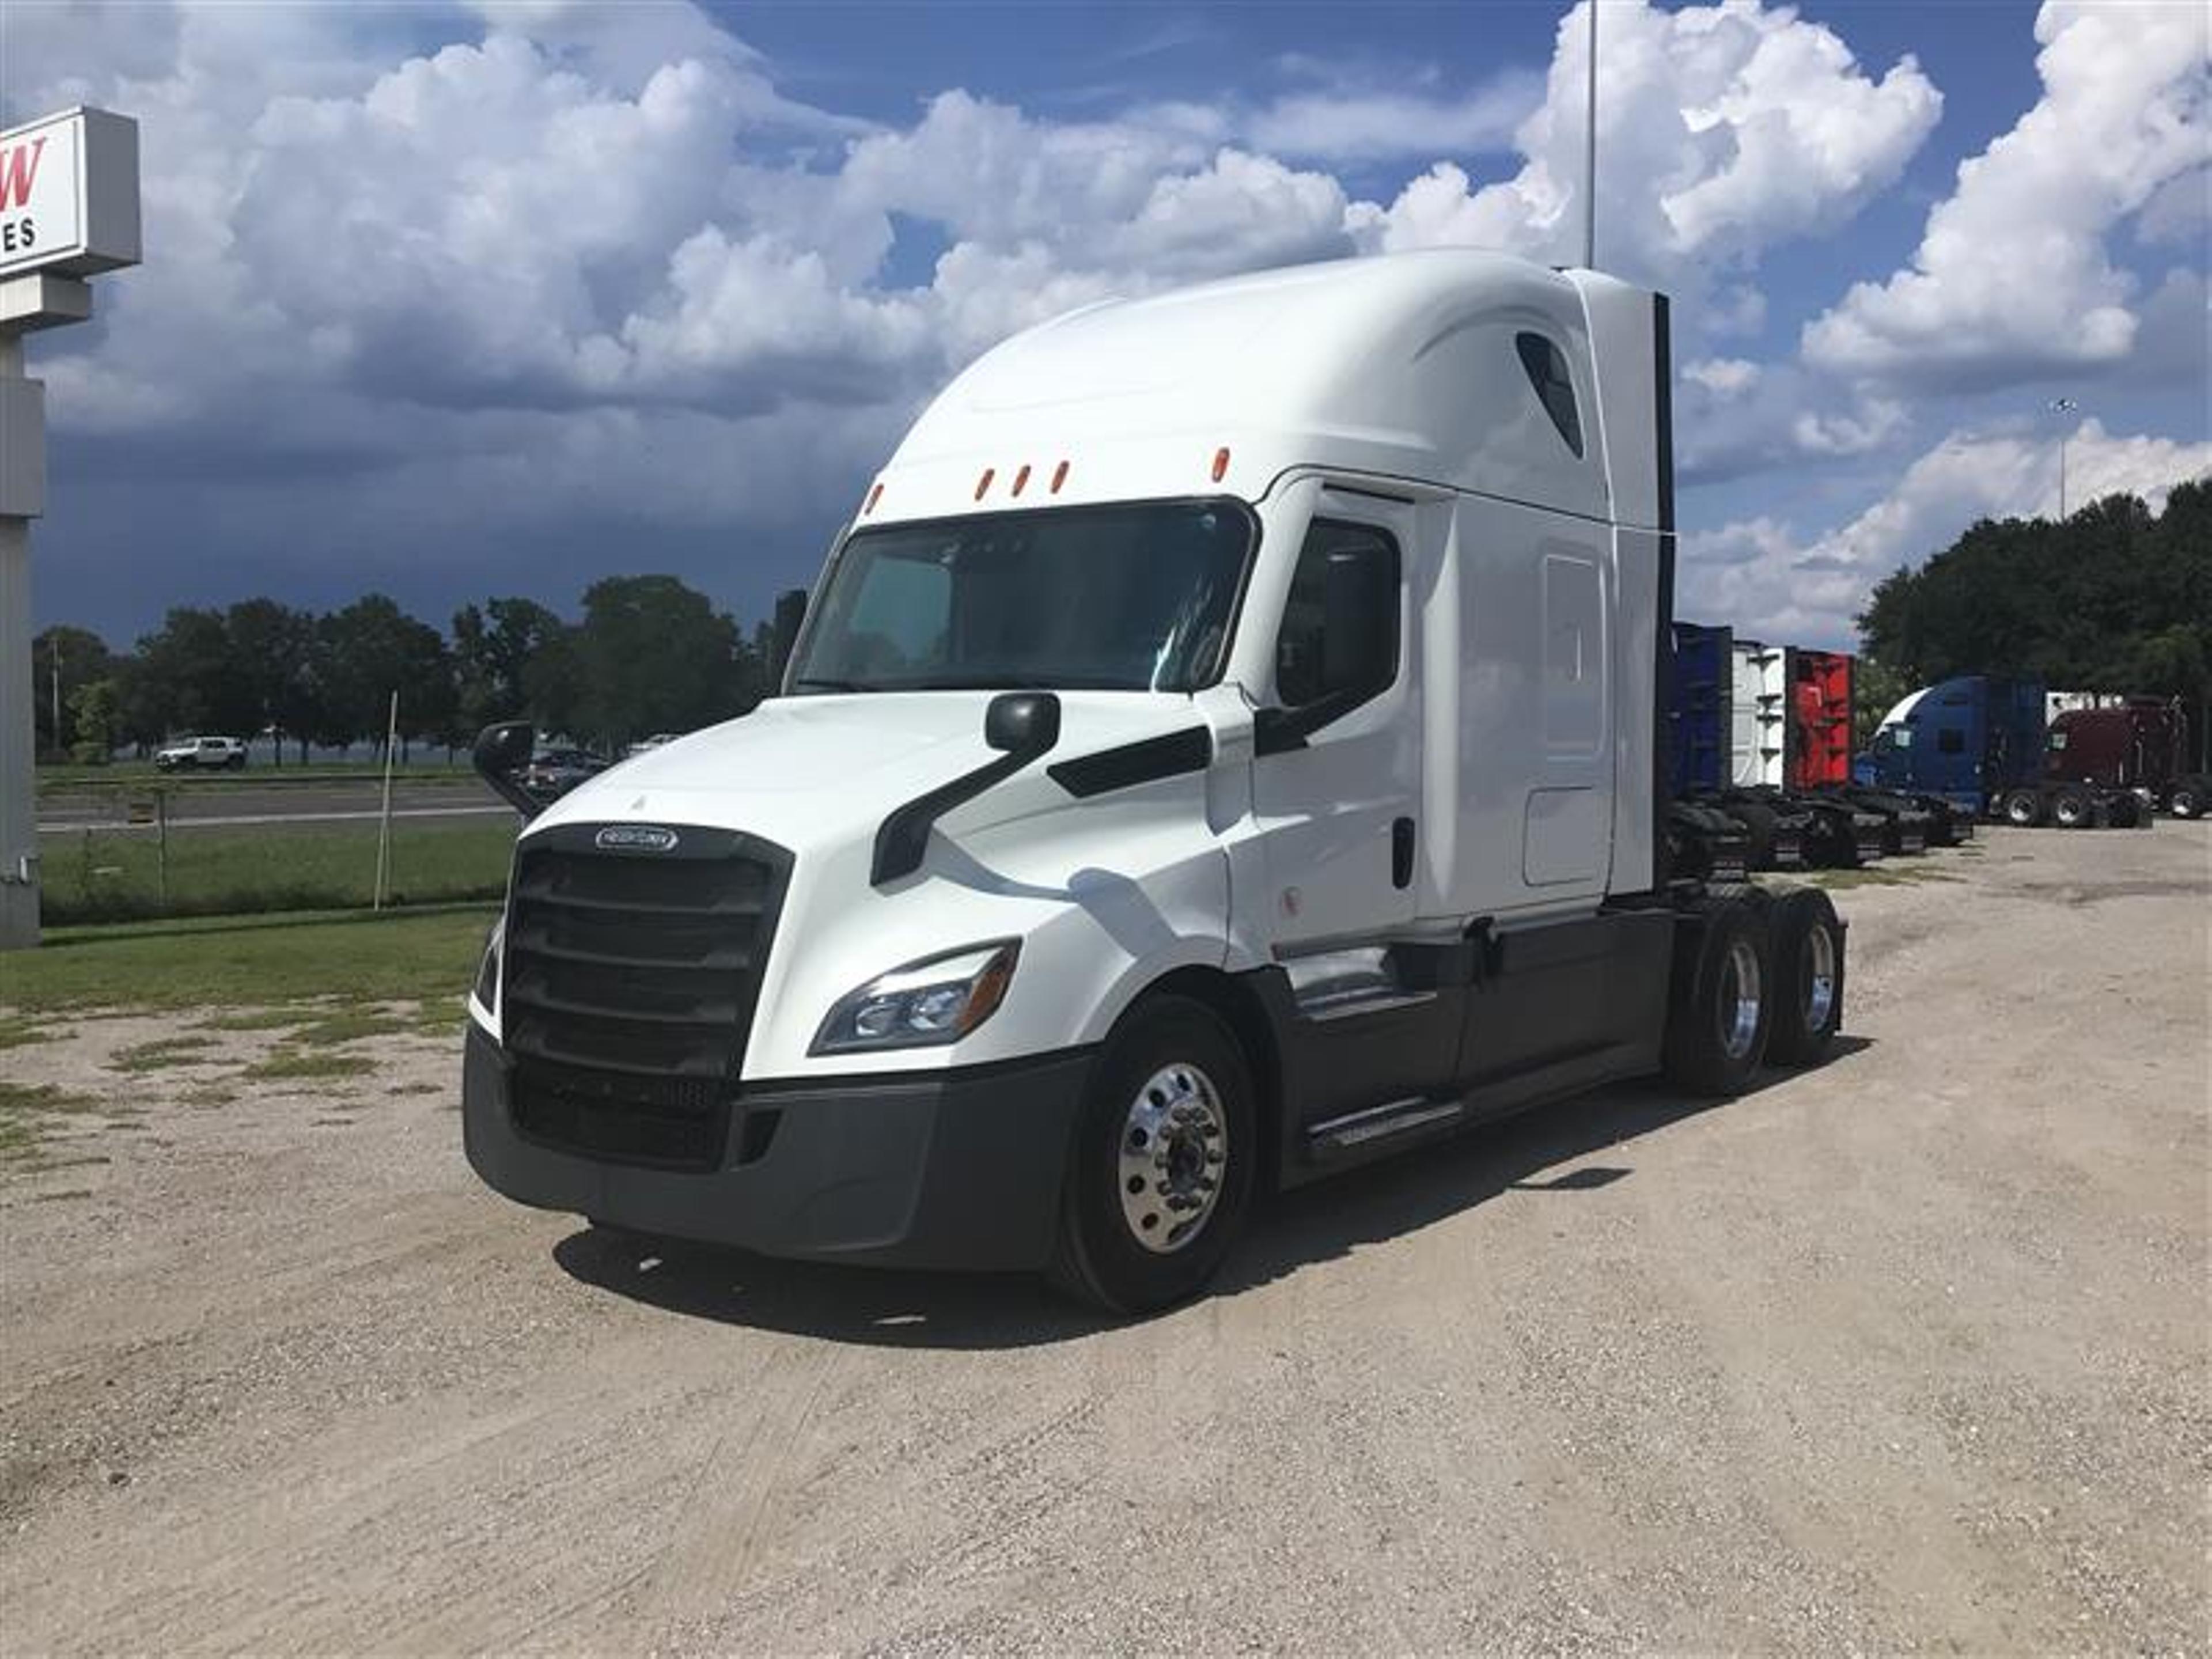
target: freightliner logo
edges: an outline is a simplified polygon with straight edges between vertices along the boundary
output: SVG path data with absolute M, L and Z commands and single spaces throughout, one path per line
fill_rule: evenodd
M 663 826 L 646 824 L 617 824 L 602 827 L 595 835 L 594 844 L 599 849 L 621 852 L 666 853 L 674 850 L 681 840 L 677 831 Z

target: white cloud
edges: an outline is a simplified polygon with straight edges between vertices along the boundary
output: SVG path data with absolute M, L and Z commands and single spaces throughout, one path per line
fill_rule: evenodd
M 1678 613 L 1690 619 L 1729 623 L 1744 633 L 1778 643 L 1823 646 L 1844 643 L 1875 582 L 1939 550 L 1978 519 L 2056 515 L 2059 459 L 2057 431 L 1955 432 L 1914 461 L 1887 495 L 1830 532 L 1806 543 L 1771 518 L 1759 517 L 1684 536 Z M 2117 435 L 2090 418 L 2067 434 L 2068 503 L 2072 510 L 2109 494 L 2133 493 L 2160 512 L 2173 484 L 2212 474 L 2212 442 L 2182 443 L 2151 434 Z
M 1290 156 L 1344 162 L 1454 154 L 1462 155 L 1503 149 L 1543 94 L 1543 82 L 1536 76 L 1509 72 L 1462 98 L 1449 99 L 1410 92 L 1401 87 L 1348 91 L 1340 88 L 1297 92 L 1279 98 L 1237 124 L 1237 135 L 1249 145 Z
M 1737 0 L 1667 12 L 1638 2 L 1605 4 L 1600 15 L 1599 259 L 1609 270 L 1680 286 L 1684 274 L 1745 259 L 1784 240 L 1833 230 L 1897 176 L 1936 122 L 1942 97 L 1910 57 L 1871 80 L 1834 32 L 1787 9 L 1768 9 Z M 1443 162 L 1411 183 L 1390 206 L 1358 211 L 1353 226 L 1368 246 L 1385 250 L 1459 242 L 1510 248 L 1552 263 L 1579 258 L 1589 0 L 1583 0 L 1560 23 L 1546 101 L 1519 130 L 1525 163 L 1512 179 L 1476 188 L 1458 166 Z
M 1808 362 L 1831 371 L 1925 386 L 1986 388 L 2127 358 L 2138 334 L 2132 278 L 2110 261 L 2105 239 L 2115 225 L 2149 204 L 2159 204 L 2156 232 L 2183 214 L 2162 192 L 2173 188 L 2202 202 L 2212 149 L 2205 12 L 2199 5 L 2100 0 L 2093 5 L 2049 0 L 2036 20 L 2044 95 L 2012 129 L 1959 167 L 1956 191 L 1931 212 L 1911 265 L 1880 283 L 1856 283 L 1838 306 L 1806 327 L 1802 345 Z
M 1745 359 L 1712 358 L 1685 364 L 1680 372 L 1685 379 L 1701 386 L 1720 399 L 1736 398 L 1758 384 L 1762 372 L 1759 364 Z

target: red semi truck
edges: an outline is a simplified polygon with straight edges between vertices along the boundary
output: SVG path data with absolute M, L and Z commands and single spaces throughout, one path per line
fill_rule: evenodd
M 2138 696 L 2116 707 L 2072 709 L 2057 714 L 2049 726 L 2045 765 L 2047 780 L 2132 792 L 2178 817 L 2197 817 L 2212 805 L 2212 777 L 2188 771 L 2189 735 L 2185 714 L 2179 702 Z

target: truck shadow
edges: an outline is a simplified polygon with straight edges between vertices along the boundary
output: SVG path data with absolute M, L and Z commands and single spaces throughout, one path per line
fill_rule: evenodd
M 1419 1156 L 1391 1160 L 1263 1200 L 1206 1301 L 1233 1297 L 1316 1264 L 1416 1232 L 1511 1191 L 1566 1197 L 1604 1188 L 1635 1175 L 1632 1147 L 1638 1139 L 1710 1111 L 1739 1109 L 1793 1074 L 1770 1071 L 1746 1094 L 1725 1102 L 1689 1098 L 1655 1084 L 1621 1085 L 1431 1145 Z M 557 1241 L 551 1254 L 561 1268 L 580 1282 L 671 1313 L 763 1330 L 869 1346 L 961 1350 L 1019 1348 L 1081 1338 L 1127 1323 L 1076 1307 L 1029 1275 L 926 1273 L 776 1261 L 716 1246 L 656 1243 L 583 1227 Z M 1863 1037 L 1839 1036 L 1830 1064 L 1844 1063 L 1873 1044 Z

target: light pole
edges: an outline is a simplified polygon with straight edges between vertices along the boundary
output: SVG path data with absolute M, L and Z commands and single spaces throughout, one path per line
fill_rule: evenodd
M 2079 409 L 2077 402 L 2069 397 L 2062 396 L 2051 401 L 2047 405 L 2048 411 L 2063 417 L 2058 439 L 2058 521 L 2063 525 L 2067 520 L 2067 483 L 2066 450 L 2068 434 L 2063 423 L 2063 418 Z
M 1595 232 L 1596 211 L 1596 185 L 1598 0 L 1588 0 L 1589 14 L 1586 97 L 1583 247 L 1582 264 L 1586 269 L 1595 270 Z

